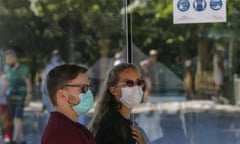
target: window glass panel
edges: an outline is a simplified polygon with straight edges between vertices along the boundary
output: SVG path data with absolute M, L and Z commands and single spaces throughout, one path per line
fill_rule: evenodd
M 14 0 L 8 1 L 0 0 L 0 67 L 1 73 L 5 68 L 4 51 L 10 48 L 15 50 L 20 62 L 26 64 L 30 69 L 32 77 L 32 83 L 34 88 L 32 100 L 29 107 L 25 107 L 25 113 L 24 126 L 25 134 L 29 143 L 33 143 L 40 142 L 41 133 L 47 121 L 46 118 L 49 114 L 49 110 L 53 109 L 47 96 L 44 83 L 46 75 L 51 68 L 63 63 L 73 63 L 86 65 L 89 69 L 88 73 L 93 89 L 94 96 L 97 97 L 100 89 L 108 71 L 113 66 L 114 60 L 114 55 L 126 47 L 126 41 L 124 13 L 121 12 L 125 1 L 87 0 L 52 0 L 48 1 L 44 0 L 31 0 L 27 1 L 21 0 Z
M 154 0 L 150 1 L 132 0 L 129 6 L 129 11 L 132 15 L 132 36 L 134 48 L 134 62 L 140 69 L 142 64 L 142 73 L 146 80 L 152 80 L 151 89 L 147 103 L 140 106 L 134 109 L 135 113 L 134 117 L 136 121 L 146 134 L 150 143 L 211 143 L 215 144 L 220 143 L 238 143 L 239 137 L 235 135 L 239 129 L 237 121 L 238 117 L 239 109 L 237 105 L 239 100 L 238 84 L 238 68 L 239 62 L 237 57 L 238 51 L 238 34 L 235 33 L 239 24 L 235 17 L 239 15 L 238 8 L 234 5 L 237 1 L 227 1 L 227 8 L 232 10 L 227 12 L 227 23 L 183 24 L 173 24 L 173 1 L 168 1 Z M 150 66 L 148 66 L 150 55 L 157 52 L 157 61 Z M 213 1 L 191 1 L 179 0 L 179 2 L 190 2 L 190 7 L 193 7 L 192 2 L 197 2 L 210 4 Z
M 48 118 L 49 112 L 52 108 L 42 85 L 44 79 L 43 75 L 47 73 L 51 67 L 61 63 L 72 63 L 83 64 L 89 67 L 88 74 L 92 84 L 95 98 L 99 95 L 108 71 L 115 65 L 122 62 L 128 62 L 130 57 L 135 65 L 140 69 L 141 75 L 146 81 L 144 92 L 148 90 L 148 84 L 151 83 L 148 97 L 144 97 L 142 103 L 133 109 L 131 119 L 142 131 L 147 143 L 154 144 L 167 143 L 202 144 L 206 143 L 215 144 L 239 143 L 239 133 L 240 127 L 238 123 L 240 110 L 238 106 L 240 102 L 239 91 L 239 29 L 239 0 L 227 1 L 227 23 L 185 24 L 173 25 L 173 8 L 172 1 L 153 0 L 149 1 L 139 0 L 117 0 L 113 1 L 101 0 L 73 0 L 69 1 L 57 0 L 48 1 L 44 0 L 14 0 L 8 1 L 0 0 L 0 71 L 3 72 L 6 68 L 4 57 L 4 51 L 10 48 L 15 50 L 20 62 L 29 66 L 32 78 L 31 78 L 34 89 L 30 106 L 24 109 L 24 131 L 28 143 L 40 142 L 41 134 Z M 91 111 L 86 117 L 80 117 L 79 122 L 87 125 L 95 111 Z M 220 74 L 219 69 L 223 69 L 220 81 L 222 85 L 216 86 L 214 73 Z M 150 54 L 158 60 L 154 62 L 149 61 Z M 132 56 L 128 54 L 132 47 Z M 218 54 L 212 53 L 214 48 Z M 148 67 L 148 63 L 155 63 Z M 0 144 L 2 139 L 0 135 Z

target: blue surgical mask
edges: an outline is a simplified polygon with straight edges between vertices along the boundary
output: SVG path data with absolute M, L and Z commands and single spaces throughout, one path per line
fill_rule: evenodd
M 73 109 L 80 115 L 87 113 L 92 107 L 94 102 L 94 100 L 92 92 L 89 90 L 85 93 L 81 93 L 77 96 L 80 98 L 80 101 L 77 105 L 73 106 Z

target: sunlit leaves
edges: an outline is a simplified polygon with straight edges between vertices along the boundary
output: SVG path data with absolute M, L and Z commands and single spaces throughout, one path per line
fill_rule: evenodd
M 94 4 L 91 8 L 91 9 L 93 12 L 97 12 L 100 11 L 100 6 L 98 4 Z
M 43 36 L 46 37 L 52 38 L 62 36 L 63 33 L 61 28 L 58 24 L 54 23 L 51 24 L 47 27 L 46 28 L 44 31 Z

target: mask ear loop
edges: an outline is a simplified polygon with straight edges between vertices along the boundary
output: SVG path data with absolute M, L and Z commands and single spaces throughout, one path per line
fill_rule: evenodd
M 67 100 L 67 102 L 72 107 L 78 104 L 78 103 L 77 104 L 74 104 L 69 101 L 69 99 Z M 70 95 L 70 96 L 73 96 L 76 97 L 68 92 L 69 91 L 63 90 L 65 93 L 67 93 L 68 96 Z M 81 101 L 81 100 L 80 100 Z M 80 103 L 80 102 L 79 103 Z

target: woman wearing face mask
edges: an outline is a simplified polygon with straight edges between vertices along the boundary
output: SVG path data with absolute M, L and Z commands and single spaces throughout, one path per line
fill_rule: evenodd
M 47 76 L 47 88 L 48 94 L 52 103 L 55 108 L 55 111 L 51 112 L 51 114 L 41 139 L 41 144 L 95 144 L 95 141 L 91 133 L 84 126 L 77 122 L 79 116 L 88 112 L 93 104 L 93 97 L 92 93 L 90 89 L 89 81 L 86 73 L 88 68 L 81 66 L 70 64 L 65 64 L 56 67 L 49 72 Z
M 110 72 L 108 76 L 107 80 L 105 84 L 105 88 L 102 95 L 100 95 L 96 105 L 95 110 L 94 116 L 90 124 L 90 130 L 94 136 L 97 144 L 136 144 L 136 142 L 139 144 L 144 144 L 146 143 L 141 133 L 132 123 L 129 119 L 130 114 L 133 107 L 140 103 L 143 95 L 142 87 L 144 86 L 144 80 L 141 80 L 139 73 L 135 66 L 133 64 L 123 63 L 114 67 Z

